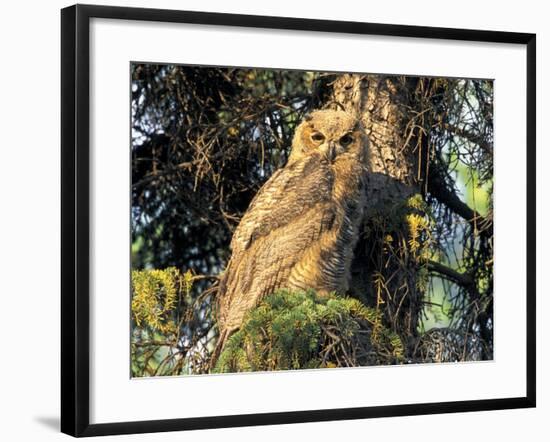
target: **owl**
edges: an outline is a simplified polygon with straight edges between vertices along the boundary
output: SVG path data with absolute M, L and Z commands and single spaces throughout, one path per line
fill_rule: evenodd
M 345 293 L 348 288 L 351 261 L 365 202 L 365 177 L 368 142 L 360 120 L 345 111 L 319 110 L 308 115 L 295 131 L 290 154 L 286 165 L 274 173 L 257 193 L 235 231 L 231 243 L 232 254 L 225 271 L 221 276 L 217 300 L 217 319 L 220 336 L 211 361 L 214 365 L 229 337 L 241 327 L 245 314 L 259 303 L 263 297 L 281 289 L 296 291 L 315 290 L 318 294 Z

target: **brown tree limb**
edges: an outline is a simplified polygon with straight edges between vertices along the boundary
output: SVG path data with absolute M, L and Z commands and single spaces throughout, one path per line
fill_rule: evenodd
M 485 217 L 462 201 L 455 192 L 451 190 L 441 175 L 436 168 L 431 168 L 428 181 L 428 190 L 435 198 L 445 205 L 455 213 L 470 223 L 476 231 L 490 237 L 493 235 L 493 224 L 492 219 Z
M 210 274 L 206 274 L 204 275 L 198 275 L 192 276 L 191 280 L 194 281 L 204 280 L 206 279 L 217 280 L 221 279 L 219 275 Z
M 458 136 L 472 143 L 479 145 L 484 151 L 488 152 L 492 152 L 492 144 L 488 142 L 480 136 L 456 125 L 445 123 L 443 126 L 444 128 L 453 134 Z
M 428 261 L 427 265 L 429 271 L 433 271 L 454 282 L 466 288 L 471 288 L 475 282 L 472 276 L 468 273 L 462 273 L 455 270 L 449 267 L 435 261 Z

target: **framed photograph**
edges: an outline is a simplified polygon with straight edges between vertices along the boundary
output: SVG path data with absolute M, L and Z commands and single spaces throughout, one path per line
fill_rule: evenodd
M 165 10 L 78 5 L 62 9 L 62 247 L 62 431 L 73 437 L 534 407 L 535 402 L 535 80 L 535 34 Z

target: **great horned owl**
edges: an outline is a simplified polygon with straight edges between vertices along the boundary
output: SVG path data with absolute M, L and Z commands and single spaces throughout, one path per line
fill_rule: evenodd
M 322 294 L 331 292 L 344 293 L 348 287 L 353 250 L 358 238 L 358 228 L 362 217 L 365 195 L 364 184 L 367 147 L 368 141 L 359 119 L 344 111 L 320 110 L 312 113 L 297 127 L 293 140 L 291 152 L 286 166 L 276 171 L 257 193 L 234 233 L 231 243 L 232 256 L 220 281 L 217 310 L 220 337 L 212 359 L 214 364 L 227 340 L 241 326 L 245 313 L 256 306 L 263 297 L 281 288 L 292 290 L 313 289 Z

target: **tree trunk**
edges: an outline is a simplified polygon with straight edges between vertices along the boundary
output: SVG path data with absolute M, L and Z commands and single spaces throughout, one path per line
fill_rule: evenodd
M 356 114 L 361 118 L 370 141 L 366 207 L 361 238 L 356 248 L 352 269 L 352 280 L 350 294 L 383 311 L 385 323 L 400 335 L 410 355 L 418 335 L 419 316 L 421 312 L 423 293 L 418 275 L 419 261 L 409 246 L 411 231 L 406 219 L 408 202 L 413 195 L 420 193 L 422 185 L 422 150 L 414 134 L 413 95 L 419 84 L 417 79 L 407 80 L 403 77 L 346 74 L 338 76 L 332 81 L 326 107 L 340 108 Z

